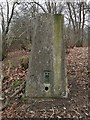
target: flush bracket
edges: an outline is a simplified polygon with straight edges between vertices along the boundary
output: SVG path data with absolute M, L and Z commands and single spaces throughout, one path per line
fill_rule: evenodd
M 50 71 L 48 70 L 44 70 L 44 83 L 50 83 Z

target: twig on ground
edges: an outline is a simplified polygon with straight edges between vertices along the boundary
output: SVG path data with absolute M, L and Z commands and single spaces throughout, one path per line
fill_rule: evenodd
M 20 89 L 18 90 L 14 93 L 8 98 L 7 98 L 5 103 L 3 107 L 2 108 L 3 111 L 8 105 L 11 99 L 17 95 L 18 93 L 22 91 L 22 90 L 25 86 L 25 81 L 20 85 Z
M 53 118 L 54 114 L 55 116 L 55 111 L 53 107 L 52 108 L 52 112 L 53 110 L 52 116 L 51 114 L 50 118 Z
M 11 67 L 11 63 L 10 60 L 8 60 L 9 66 L 7 74 L 8 77 L 10 72 Z

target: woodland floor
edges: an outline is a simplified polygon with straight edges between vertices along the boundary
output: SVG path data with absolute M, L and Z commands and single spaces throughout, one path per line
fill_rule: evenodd
M 89 74 L 90 74 L 88 71 L 88 48 L 86 47 L 81 48 L 83 47 L 76 48 L 76 47 L 72 49 L 71 48 L 69 53 L 67 56 L 67 69 L 68 87 L 69 91 L 68 98 L 56 99 L 48 99 L 30 100 L 30 102 L 27 102 L 27 99 L 24 94 L 25 90 L 25 86 L 24 84 L 27 78 L 28 69 L 25 70 L 25 69 L 21 67 L 19 61 L 20 63 L 19 58 L 23 56 L 29 56 L 29 53 L 28 53 L 24 51 L 20 51 L 10 52 L 7 59 L 4 61 L 3 66 L 3 72 L 5 76 L 3 80 L 3 95 L 4 99 L 3 102 L 3 106 L 5 106 L 5 108 L 3 108 L 2 117 L 5 118 L 75 118 L 80 119 L 78 118 L 83 118 L 83 120 L 88 120 L 90 119 L 90 115 L 89 106 L 90 106 L 88 94 L 88 86 Z M 13 61 L 13 67 L 10 67 L 10 61 Z

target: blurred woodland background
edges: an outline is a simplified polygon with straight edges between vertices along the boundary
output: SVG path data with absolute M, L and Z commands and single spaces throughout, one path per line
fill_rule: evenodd
M 1 69 L 2 68 L 3 75 L 1 74 L 0 89 L 0 102 L 2 101 L 3 104 L 2 109 L 2 117 L 6 119 L 7 118 L 28 118 L 32 117 L 37 118 L 41 117 L 42 118 L 65 118 L 63 117 L 70 118 L 84 118 L 84 120 L 88 120 L 88 118 L 90 118 L 89 104 L 88 99 L 88 92 L 89 94 L 89 100 L 90 98 L 90 94 L 88 86 L 90 75 L 89 59 L 88 57 L 89 53 L 88 46 L 90 43 L 90 9 L 90 5 L 89 0 L 87 0 L 84 2 L 76 1 L 78 2 L 59 2 L 59 0 L 4 0 L 0 0 L 0 67 Z M 27 79 L 29 58 L 30 58 L 31 52 L 32 42 L 32 34 L 33 34 L 31 22 L 35 17 L 38 13 L 43 13 L 62 14 L 64 15 L 63 38 L 66 48 L 67 73 L 68 83 L 68 88 L 69 94 L 67 99 L 59 99 L 39 100 L 31 101 L 27 102 L 27 99 L 25 95 L 25 84 Z
M 38 2 L 40 1 L 26 1 L 26 2 L 22 0 L 21 1 L 17 0 L 11 1 L 7 0 L 4 2 L 0 2 L 0 22 L 1 26 L 2 44 L 2 50 L 3 54 L 2 59 L 6 56 L 7 52 L 17 48 L 20 49 L 25 49 L 29 50 L 31 46 L 32 41 L 31 38 L 31 34 L 34 34 L 32 33 L 31 32 L 31 20 L 39 13 L 47 13 L 60 14 L 64 14 L 64 31 L 63 35 L 66 45 L 67 48 L 74 47 L 74 46 L 78 47 L 87 46 L 88 44 L 88 25 L 89 21 L 88 17 L 90 10 L 89 6 L 88 1 L 84 2 L 64 2 L 45 0 Z

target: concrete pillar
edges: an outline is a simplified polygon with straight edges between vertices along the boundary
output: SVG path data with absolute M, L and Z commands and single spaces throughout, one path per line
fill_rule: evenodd
M 64 16 L 59 14 L 54 15 L 52 14 L 38 14 L 35 19 L 32 20 L 32 26 L 33 30 L 32 35 L 32 51 L 30 57 L 29 68 L 29 72 L 28 79 L 26 85 L 26 94 L 28 97 L 35 98 L 54 98 L 67 97 L 67 80 L 65 70 L 65 53 L 63 37 L 63 26 Z

